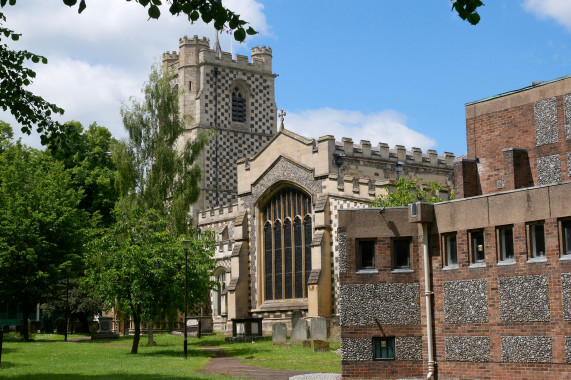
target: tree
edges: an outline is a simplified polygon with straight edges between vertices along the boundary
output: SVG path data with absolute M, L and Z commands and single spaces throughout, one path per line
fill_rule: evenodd
M 478 0 L 454 0 L 453 2 L 452 9 L 456 11 L 461 19 L 466 20 L 471 24 L 474 25 L 478 24 L 480 20 L 480 16 L 477 11 L 478 8 L 484 5 L 482 1 Z
M 18 303 L 22 306 L 24 323 L 23 336 L 29 341 L 28 317 L 35 304 L 43 301 L 56 294 L 55 285 L 67 275 L 67 267 L 73 273 L 79 268 L 82 247 L 86 239 L 86 228 L 90 222 L 87 213 L 77 207 L 83 196 L 82 192 L 74 187 L 69 173 L 64 169 L 63 164 L 54 160 L 46 153 L 25 147 L 19 143 L 9 144 L 0 155 L 0 300 L 4 302 Z
M 135 330 L 131 353 L 136 354 L 138 350 L 142 321 L 164 316 L 165 310 L 183 309 L 182 297 L 185 277 L 184 269 L 185 257 L 179 237 L 167 228 L 168 222 L 157 210 L 144 210 L 137 206 L 116 209 L 116 223 L 97 239 L 90 244 L 90 253 L 86 255 L 87 265 L 87 280 L 93 287 L 94 293 L 100 297 L 108 309 L 115 308 L 130 315 L 134 323 Z M 191 255 L 189 255 L 189 299 L 193 302 L 200 302 L 204 300 L 211 286 L 210 276 L 214 265 L 212 258 L 214 243 L 213 234 L 205 234 L 202 238 L 192 239 Z
M 95 123 L 91 124 L 86 131 L 78 121 L 66 122 L 62 127 L 63 132 L 57 139 L 53 139 L 48 145 L 46 150 L 55 158 L 63 162 L 66 169 L 70 171 L 75 186 L 82 189 L 85 195 L 80 204 L 80 208 L 86 211 L 105 226 L 110 225 L 113 221 L 111 213 L 118 198 L 118 193 L 115 188 L 115 179 L 117 168 L 111 157 L 111 147 L 118 143 L 107 128 L 99 126 Z
M 195 140 L 182 140 L 186 120 L 181 118 L 179 111 L 179 90 L 171 85 L 172 73 L 162 71 L 162 65 L 153 65 L 149 79 L 143 87 L 144 99 L 131 98 L 129 102 L 123 105 L 121 111 L 123 122 L 129 136 L 128 140 L 116 145 L 113 151 L 113 158 L 118 167 L 117 185 L 121 195 L 145 210 L 156 209 L 169 218 L 169 229 L 178 234 L 188 234 L 191 224 L 190 207 L 199 197 L 200 168 L 195 162 L 208 140 L 208 136 L 202 132 Z
M 390 189 L 387 194 L 379 196 L 371 203 L 370 207 L 393 207 L 406 206 L 411 203 L 414 203 L 419 201 L 431 203 L 436 203 L 444 201 L 443 199 L 438 196 L 439 191 L 447 189 L 435 181 L 433 181 L 426 185 L 421 189 L 417 184 L 423 179 L 412 179 L 408 180 L 404 177 L 402 177 L 393 184 L 394 188 Z M 452 192 L 449 199 L 454 199 L 454 195 Z

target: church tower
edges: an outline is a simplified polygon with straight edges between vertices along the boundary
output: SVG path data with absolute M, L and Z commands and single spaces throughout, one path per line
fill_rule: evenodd
M 221 52 L 218 41 L 211 50 L 209 38 L 189 37 L 179 39 L 179 52 L 165 53 L 163 57 L 163 69 L 175 70 L 175 85 L 183 90 L 180 102 L 181 111 L 186 119 L 187 128 L 185 138 L 193 138 L 202 130 L 208 130 L 213 132 L 200 160 L 202 175 L 200 187 L 201 195 L 193 210 L 194 215 L 201 210 L 231 204 L 237 202 L 237 188 L 236 161 L 253 155 L 276 134 L 277 124 L 274 85 L 274 80 L 277 75 L 272 73 L 272 49 L 265 46 L 251 48 L 251 61 L 245 55 L 236 55 L 234 60 L 231 53 Z

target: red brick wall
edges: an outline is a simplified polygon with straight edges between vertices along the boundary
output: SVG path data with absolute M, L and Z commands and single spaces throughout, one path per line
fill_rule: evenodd
M 503 157 L 503 150 L 509 148 L 519 148 L 528 150 L 529 168 L 531 175 L 530 186 L 538 185 L 537 170 L 537 158 L 557 154 L 561 154 L 561 161 L 562 181 L 570 180 L 567 169 L 567 153 L 571 151 L 571 140 L 565 140 L 565 125 L 563 105 L 563 94 L 557 96 L 558 142 L 537 147 L 536 143 L 534 117 L 534 102 L 483 114 L 473 117 L 467 117 L 466 121 L 468 157 L 479 160 L 478 169 L 482 194 L 487 194 L 509 190 L 510 188 L 498 189 L 497 180 L 503 178 L 507 174 Z M 485 107 L 486 102 L 480 103 Z M 471 105 L 470 108 L 478 105 Z

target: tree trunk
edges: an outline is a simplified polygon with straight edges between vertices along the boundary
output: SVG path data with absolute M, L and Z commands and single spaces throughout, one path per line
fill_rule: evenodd
M 22 305 L 22 321 L 23 319 L 22 334 L 24 337 L 25 342 L 26 341 L 30 341 L 29 330 L 29 316 L 30 312 L 29 310 L 29 306 L 25 301 Z
M 148 324 L 148 345 L 150 346 L 154 345 L 153 328 L 153 322 L 151 319 Z
M 140 310 L 137 310 L 137 312 L 133 313 L 133 321 L 135 326 L 135 330 L 132 348 L 131 353 L 133 354 L 137 354 L 138 352 L 138 347 L 140 339 L 141 329 L 141 316 Z

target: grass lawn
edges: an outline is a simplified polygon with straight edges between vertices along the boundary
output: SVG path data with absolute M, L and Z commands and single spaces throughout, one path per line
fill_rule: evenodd
M 118 340 L 100 341 L 63 342 L 63 336 L 39 334 L 32 336 L 34 342 L 21 342 L 18 334 L 12 333 L 4 335 L 0 372 L 0 378 L 13 379 L 61 380 L 82 379 L 163 379 L 174 378 L 197 379 L 221 379 L 225 377 L 214 377 L 200 374 L 195 372 L 205 367 L 209 359 L 215 354 L 208 350 L 199 349 L 200 346 L 211 346 L 224 347 L 226 356 L 244 358 L 243 363 L 276 369 L 290 369 L 320 372 L 340 372 L 340 356 L 332 352 L 324 353 L 316 353 L 311 349 L 299 347 L 285 348 L 272 345 L 271 341 L 251 343 L 225 343 L 223 336 L 208 336 L 200 339 L 189 337 L 189 360 L 183 358 L 183 338 L 165 334 L 155 334 L 156 345 L 151 347 L 146 346 L 147 337 L 143 335 L 139 349 L 139 355 L 130 355 L 132 336 L 122 337 Z M 68 336 L 75 339 L 77 334 Z

